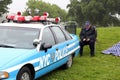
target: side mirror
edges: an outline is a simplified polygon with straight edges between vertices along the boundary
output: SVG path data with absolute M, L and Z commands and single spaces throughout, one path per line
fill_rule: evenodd
M 47 51 L 47 49 L 52 48 L 52 45 L 48 43 L 43 43 L 41 47 L 42 47 L 43 51 L 44 49 L 46 53 Z
M 39 43 L 40 45 L 40 40 L 36 39 L 33 41 L 33 45 L 36 47 Z

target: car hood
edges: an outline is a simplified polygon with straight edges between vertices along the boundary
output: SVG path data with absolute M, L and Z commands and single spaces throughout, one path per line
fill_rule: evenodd
M 27 49 L 23 49 L 9 48 L 0 48 L 0 69 L 3 68 L 3 65 L 5 69 L 5 66 L 9 64 L 19 58 L 21 58 L 27 56 L 28 56 L 28 53 L 30 55 L 32 50 Z

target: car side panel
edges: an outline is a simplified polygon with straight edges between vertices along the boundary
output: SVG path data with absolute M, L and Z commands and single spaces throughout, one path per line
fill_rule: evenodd
M 75 53 L 75 57 L 78 53 L 79 51 L 79 43 L 78 45 L 79 41 L 77 38 L 77 37 L 74 36 L 74 38 L 70 40 L 64 42 L 56 45 L 54 46 L 50 49 L 48 49 L 48 50 L 45 54 L 43 50 L 42 52 L 46 55 L 47 55 L 49 56 L 45 58 L 49 58 L 45 60 L 47 61 L 42 61 L 43 66 L 45 63 L 45 66 L 44 66 L 37 71 L 35 75 L 36 75 L 35 78 L 35 79 L 53 70 L 61 66 L 67 62 L 68 60 L 68 56 L 72 54 L 73 53 Z

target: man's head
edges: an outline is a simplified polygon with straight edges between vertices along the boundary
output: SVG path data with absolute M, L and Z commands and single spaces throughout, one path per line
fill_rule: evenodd
M 88 30 L 91 26 L 91 25 L 89 21 L 86 21 L 85 24 L 85 28 Z

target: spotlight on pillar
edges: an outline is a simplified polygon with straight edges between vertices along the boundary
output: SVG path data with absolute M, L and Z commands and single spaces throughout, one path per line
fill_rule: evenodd
M 36 8 L 34 11 L 35 15 L 39 15 L 40 11 L 40 10 Z
M 32 12 L 30 8 L 29 7 L 26 11 L 28 15 L 31 15 Z

